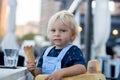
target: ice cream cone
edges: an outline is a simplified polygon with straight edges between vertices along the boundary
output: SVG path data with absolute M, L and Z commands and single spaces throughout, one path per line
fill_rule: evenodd
M 25 46 L 24 49 L 26 55 L 28 60 L 28 62 L 33 63 L 35 63 L 34 52 L 33 47 L 31 46 Z M 34 76 L 36 76 L 36 71 L 33 71 Z
M 24 49 L 25 53 L 27 57 L 28 61 L 34 63 L 35 61 L 34 55 L 34 51 L 32 46 L 25 46 Z

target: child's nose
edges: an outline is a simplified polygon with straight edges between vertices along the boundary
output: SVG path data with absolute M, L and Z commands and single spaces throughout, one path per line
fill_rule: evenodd
M 55 35 L 59 35 L 60 33 L 61 32 L 57 31 L 56 30 Z

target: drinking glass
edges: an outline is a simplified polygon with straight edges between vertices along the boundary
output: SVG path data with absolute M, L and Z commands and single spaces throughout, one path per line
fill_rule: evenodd
M 17 49 L 4 49 L 4 66 L 11 67 L 17 67 L 18 58 L 19 50 Z

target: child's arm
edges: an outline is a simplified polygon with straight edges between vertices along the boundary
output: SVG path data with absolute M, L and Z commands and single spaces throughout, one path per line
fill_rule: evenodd
M 84 65 L 80 64 L 77 64 L 70 67 L 64 68 L 63 68 L 55 72 L 48 76 L 45 80 L 49 80 L 53 79 L 54 80 L 60 80 L 64 77 L 72 76 L 85 73 L 86 71 L 86 67 Z

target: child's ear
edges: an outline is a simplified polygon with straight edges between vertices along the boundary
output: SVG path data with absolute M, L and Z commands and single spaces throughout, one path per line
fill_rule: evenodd
M 75 35 L 73 33 L 71 37 L 71 42 L 73 42 L 75 38 Z

